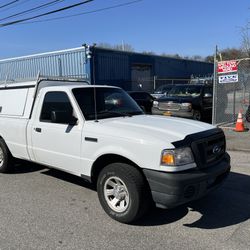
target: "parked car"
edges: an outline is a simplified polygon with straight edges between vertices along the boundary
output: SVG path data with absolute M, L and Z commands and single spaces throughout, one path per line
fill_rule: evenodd
M 167 85 L 162 85 L 155 90 L 153 94 L 150 94 L 154 97 L 158 99 L 159 98 L 163 96 L 166 96 L 172 88 L 174 86 L 170 84 L 165 84 Z
M 230 157 L 226 152 L 225 136 L 222 130 L 211 125 L 195 121 L 169 117 L 165 119 L 161 117 L 145 115 L 135 101 L 120 88 L 100 85 L 90 85 L 80 81 L 61 79 L 57 78 L 53 80 L 43 78 L 35 81 L 6 84 L 0 87 L 0 173 L 12 171 L 15 158 L 38 163 L 70 173 L 92 183 L 96 187 L 100 203 L 105 211 L 111 218 L 124 223 L 131 223 L 144 215 L 153 203 L 162 208 L 172 208 L 199 198 L 218 187 L 227 176 L 230 171 Z
M 153 105 L 153 103 L 155 99 L 152 95 L 147 92 L 143 91 L 128 91 L 128 93 L 137 103 L 143 110 L 146 113 L 151 114 L 151 110 Z
M 153 103 L 152 114 L 168 115 L 181 117 L 188 118 L 192 118 L 196 120 L 211 120 L 212 116 L 212 105 L 213 91 L 211 85 L 199 84 L 183 84 L 179 85 L 174 85 L 170 91 L 167 96 L 162 97 Z

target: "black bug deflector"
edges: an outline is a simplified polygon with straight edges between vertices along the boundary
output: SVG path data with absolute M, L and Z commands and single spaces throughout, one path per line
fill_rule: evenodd
M 194 158 L 198 168 L 204 168 L 212 166 L 219 163 L 223 158 L 225 154 L 226 150 L 226 144 L 224 132 L 220 129 L 219 128 L 215 128 L 210 130 L 197 133 L 186 136 L 183 140 L 171 143 L 177 148 L 181 147 L 185 147 L 187 146 L 191 148 L 194 156 Z

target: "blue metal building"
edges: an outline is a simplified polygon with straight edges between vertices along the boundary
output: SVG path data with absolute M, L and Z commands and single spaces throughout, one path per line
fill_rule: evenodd
M 153 77 L 164 79 L 173 79 L 178 80 L 185 79 L 189 79 L 193 76 L 208 76 L 213 74 L 213 64 L 211 63 L 167 57 L 129 52 L 117 51 L 108 49 L 96 48 L 92 47 L 91 68 L 91 76 L 92 82 L 95 82 L 99 84 L 108 84 L 120 86 L 127 90 L 135 88 L 136 84 L 142 82 L 146 83 L 146 85 L 152 84 Z M 151 88 L 147 85 L 147 89 Z
M 145 89 L 149 91 L 153 89 L 152 81 L 153 77 L 169 79 L 190 79 L 191 76 L 200 76 L 211 75 L 213 72 L 213 64 L 209 63 L 203 62 L 166 57 L 136 53 L 111 50 L 95 47 L 82 47 L 77 48 L 33 55 L 15 58 L 0 60 L 0 82 L 25 80 L 37 78 L 37 74 L 49 76 L 56 76 L 79 77 L 87 79 L 93 84 L 103 84 L 120 86 L 126 90 L 136 89 L 137 84 L 141 83 L 145 83 Z

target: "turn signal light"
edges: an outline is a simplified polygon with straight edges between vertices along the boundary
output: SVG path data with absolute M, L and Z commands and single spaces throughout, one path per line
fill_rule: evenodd
M 162 157 L 162 163 L 168 165 L 174 165 L 175 164 L 174 155 L 169 153 L 165 153 L 167 154 L 163 154 Z

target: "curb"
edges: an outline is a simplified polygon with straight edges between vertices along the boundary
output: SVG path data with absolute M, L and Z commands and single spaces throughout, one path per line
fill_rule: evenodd
M 226 151 L 242 152 L 249 152 L 250 154 L 250 149 L 238 148 L 237 149 L 228 147 L 227 146 Z

